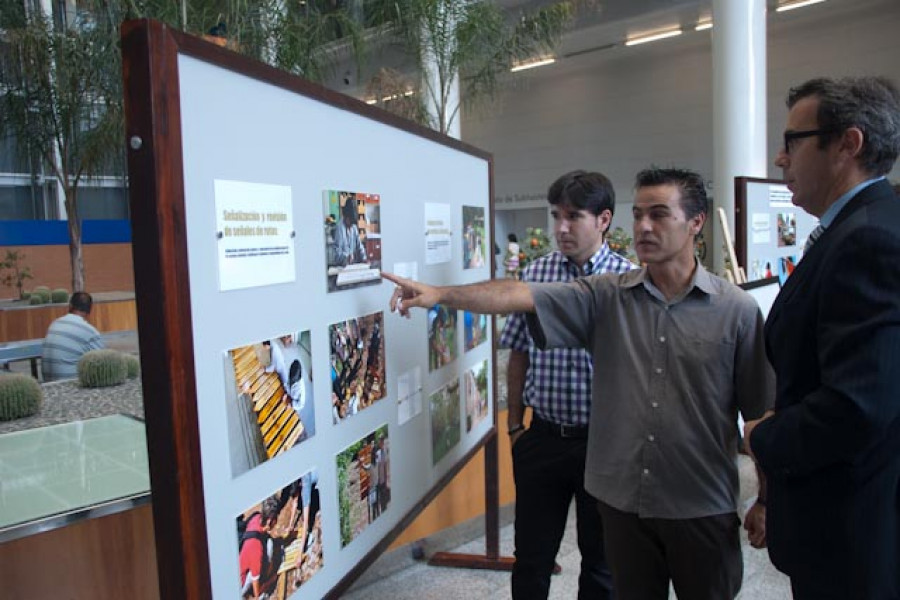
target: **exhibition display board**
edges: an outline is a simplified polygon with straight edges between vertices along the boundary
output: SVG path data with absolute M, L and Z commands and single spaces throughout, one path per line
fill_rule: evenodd
M 148 445 L 161 594 L 165 598 L 334 597 L 344 590 L 482 446 L 496 435 L 493 327 L 487 317 L 437 306 L 404 319 L 387 311 L 392 288 L 380 275 L 382 269 L 436 284 L 470 283 L 491 278 L 491 155 L 341 95 L 149 20 L 122 25 L 135 272 Z
M 748 282 L 777 276 L 782 285 L 800 260 L 803 247 L 810 233 L 818 224 L 818 220 L 792 203 L 792 194 L 785 184 L 779 180 L 744 177 L 735 177 L 735 249 L 739 265 L 745 269 Z

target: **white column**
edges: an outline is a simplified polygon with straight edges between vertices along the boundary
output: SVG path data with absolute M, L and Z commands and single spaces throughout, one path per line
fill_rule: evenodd
M 712 31 L 713 75 L 713 143 L 714 169 L 713 194 L 715 207 L 724 207 L 733 237 L 736 226 L 734 212 L 734 176 L 766 177 L 767 172 L 766 109 L 766 55 L 765 0 L 712 0 L 714 27 Z M 713 208 L 713 251 L 715 270 L 720 273 L 724 272 L 723 234 L 717 211 Z
M 55 190 L 55 202 L 57 207 L 58 219 L 63 220 L 67 220 L 68 216 L 65 201 L 65 190 L 61 181 L 57 178 L 46 174 L 47 170 L 42 167 L 43 181 L 51 181 L 53 185 L 52 189 Z M 39 8 L 45 17 L 52 23 L 54 22 L 53 15 L 53 0 L 40 0 L 39 4 Z M 73 0 L 66 0 L 65 5 L 66 16 L 65 20 L 68 24 L 75 14 L 75 5 Z M 61 164 L 61 150 L 55 142 L 53 150 L 56 157 L 57 164 Z M 55 79 L 55 69 L 51 68 L 51 77 Z M 32 5 L 26 1 L 26 8 Z

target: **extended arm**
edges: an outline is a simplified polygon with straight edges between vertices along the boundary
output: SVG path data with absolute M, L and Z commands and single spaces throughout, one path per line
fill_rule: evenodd
M 384 272 L 383 277 L 397 285 L 390 301 L 391 312 L 398 311 L 403 316 L 408 316 L 410 309 L 416 307 L 427 309 L 437 304 L 482 314 L 501 314 L 513 312 L 535 312 L 534 301 L 528 285 L 518 280 L 504 279 L 459 286 L 432 286 Z

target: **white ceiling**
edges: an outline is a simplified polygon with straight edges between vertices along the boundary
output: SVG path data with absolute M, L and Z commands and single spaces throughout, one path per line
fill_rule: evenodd
M 686 32 L 692 32 L 698 21 L 711 18 L 712 12 L 712 0 L 575 0 L 582 5 L 577 19 L 565 36 L 556 54 L 562 58 L 597 52 L 621 45 L 628 37 L 680 26 Z M 774 10 L 782 0 L 765 0 L 769 13 L 769 18 L 789 19 L 802 18 L 802 14 L 846 12 L 874 4 L 886 3 L 886 0 L 833 0 L 788 12 L 775 14 Z M 494 0 L 512 13 L 550 4 L 551 0 Z

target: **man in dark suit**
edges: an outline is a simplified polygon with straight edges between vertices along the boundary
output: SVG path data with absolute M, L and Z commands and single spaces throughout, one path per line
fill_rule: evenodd
M 841 80 L 815 79 L 791 90 L 788 99 L 789 113 L 782 147 L 774 164 L 782 168 L 795 205 L 820 218 L 820 226 L 810 236 L 811 244 L 774 303 L 765 326 L 767 353 L 777 375 L 775 411 L 745 425 L 745 443 L 768 479 L 767 534 L 770 557 L 775 566 L 790 576 L 795 599 L 900 599 L 900 356 L 900 202 L 885 178 L 900 152 L 900 95 L 894 85 L 882 78 L 862 77 Z

